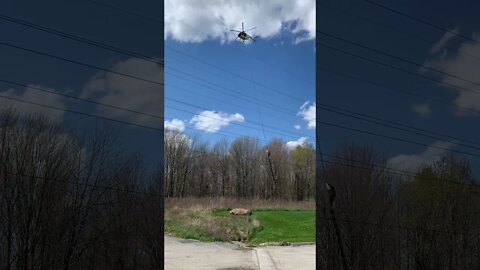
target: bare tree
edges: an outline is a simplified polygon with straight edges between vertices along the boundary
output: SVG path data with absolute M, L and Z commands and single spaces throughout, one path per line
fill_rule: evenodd
M 232 157 L 232 167 L 235 174 L 235 189 L 237 196 L 245 197 L 249 196 L 253 196 L 252 189 L 255 185 L 255 181 L 257 176 L 255 173 L 255 168 L 258 164 L 257 160 L 258 160 L 259 147 L 257 143 L 253 138 L 247 137 L 240 137 L 235 140 L 231 145 L 230 149 L 230 153 Z
M 314 190 L 315 168 L 315 151 L 311 145 L 302 145 L 298 146 L 292 150 L 291 158 L 293 175 L 293 184 L 295 192 L 295 196 L 297 200 L 303 200 L 306 198 L 313 198 L 315 195 Z

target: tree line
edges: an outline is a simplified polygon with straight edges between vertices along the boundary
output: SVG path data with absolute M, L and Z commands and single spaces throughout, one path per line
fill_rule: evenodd
M 147 173 L 140 153 L 128 155 L 121 151 L 113 129 L 107 128 L 98 128 L 91 132 L 77 133 L 40 115 L 21 116 L 11 109 L 0 112 L 0 269 L 139 269 L 163 269 L 163 168 L 159 167 L 154 173 Z
M 230 143 L 224 139 L 219 141 L 212 146 L 196 136 L 189 137 L 179 131 L 167 130 L 164 137 L 165 167 L 165 197 L 185 197 L 189 196 L 206 197 L 224 196 L 229 197 L 274 199 L 297 200 L 305 200 L 314 199 L 315 193 L 315 151 L 310 144 L 300 145 L 291 150 L 287 147 L 285 142 L 280 139 L 272 139 L 266 146 L 261 146 L 255 138 L 245 136 L 237 138 Z
M 414 270 L 445 269 L 480 269 L 480 187 L 472 175 L 471 166 L 468 160 L 462 157 L 447 154 L 431 164 L 423 164 L 410 175 L 388 167 L 387 159 L 372 147 L 350 143 L 338 147 L 330 159 L 326 160 L 323 168 L 317 171 L 320 196 L 317 201 L 317 243 L 318 269 L 410 269 Z M 325 187 L 325 181 L 335 188 L 335 195 L 332 214 L 330 201 L 332 192 Z

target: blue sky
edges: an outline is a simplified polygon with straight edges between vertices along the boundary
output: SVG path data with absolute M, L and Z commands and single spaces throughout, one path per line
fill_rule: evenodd
M 197 10 L 193 1 L 166 1 L 165 24 L 165 127 L 176 128 L 191 136 L 195 134 L 213 144 L 221 138 L 231 140 L 239 136 L 250 136 L 259 138 L 261 145 L 275 137 L 291 143 L 307 141 L 315 145 L 315 45 L 314 21 L 307 21 L 305 13 L 314 18 L 315 8 L 314 0 L 295 5 L 290 1 L 233 1 L 227 6 L 214 2 L 203 2 L 203 8 Z M 250 34 L 259 36 L 255 43 L 248 41 L 244 43 L 235 41 L 236 34 L 228 29 L 241 29 L 242 20 L 246 29 L 256 27 Z
M 0 95 L 7 96 L 68 110 L 72 110 L 161 129 L 163 108 L 163 86 L 103 72 L 97 69 L 57 60 L 52 58 L 1 45 L 0 50 L 0 78 L 22 83 L 31 87 L 25 87 L 0 82 Z M 158 22 L 133 15 L 87 1 L 80 0 L 67 2 L 58 0 L 38 1 L 27 0 L 11 1 L 2 1 L 1 14 L 37 25 L 53 29 L 159 59 L 163 58 L 163 32 L 162 15 L 163 5 L 157 1 L 144 0 L 140 4 L 129 1 L 113 1 L 103 0 L 102 2 L 152 18 L 159 17 Z M 154 81 L 163 81 L 163 70 L 160 65 L 108 50 L 85 44 L 17 24 L 0 20 L 0 41 L 116 71 L 131 74 Z M 30 104 L 8 101 L 1 98 L 0 103 L 1 108 L 12 106 L 22 113 L 43 112 L 72 129 L 90 132 L 95 125 L 102 126 L 106 125 L 114 128 L 120 144 L 119 150 L 124 150 L 128 154 L 134 151 L 143 155 L 150 168 L 157 165 L 162 157 L 163 143 L 162 132 L 83 116 L 62 111 L 45 108 Z M 119 110 L 108 109 L 102 106 L 70 99 L 57 95 L 38 91 L 32 87 L 45 89 L 59 93 L 89 99 L 94 101 L 157 115 L 161 118 L 154 118 Z
M 321 45 L 317 47 L 318 61 L 318 81 L 317 98 L 318 102 L 360 113 L 451 136 L 461 140 L 429 138 L 366 122 L 319 109 L 317 113 L 317 120 L 418 142 L 430 147 L 387 139 L 321 124 L 317 125 L 319 138 L 325 151 L 332 152 L 340 143 L 351 140 L 372 145 L 386 155 L 390 166 L 410 170 L 423 163 L 431 163 L 443 155 L 456 151 L 466 152 L 478 155 L 478 149 L 457 145 L 466 140 L 475 142 L 473 146 L 478 147 L 478 139 L 480 134 L 479 115 L 471 114 L 472 110 L 480 111 L 480 95 L 472 94 L 451 86 L 455 85 L 476 91 L 480 91 L 479 85 L 449 77 L 445 73 L 457 75 L 467 80 L 479 82 L 478 69 L 480 62 L 480 44 L 467 39 L 456 37 L 446 32 L 398 15 L 364 1 L 318 1 L 317 30 L 439 70 L 443 73 L 422 70 L 417 66 L 400 61 L 322 34 L 317 34 L 317 42 L 406 70 L 414 74 L 409 74 L 360 59 Z M 476 12 L 480 7 L 480 3 L 473 1 L 410 1 L 375 1 L 381 4 L 441 26 L 473 39 L 480 40 L 480 18 Z M 479 158 L 457 153 L 453 154 L 467 157 L 471 161 L 475 175 L 479 175 Z M 421 98 L 390 90 L 391 88 L 425 96 Z M 415 75 L 428 76 L 440 82 L 422 79 Z M 359 78 L 362 80 L 351 79 L 347 76 Z M 440 102 L 454 104 L 447 106 Z

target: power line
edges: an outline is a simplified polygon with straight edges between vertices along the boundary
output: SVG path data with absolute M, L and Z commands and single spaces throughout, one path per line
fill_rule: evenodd
M 191 107 L 197 108 L 203 110 L 211 110 L 211 109 L 186 102 L 174 98 L 166 97 L 165 96 L 165 100 L 168 100 L 181 104 Z M 294 136 L 288 136 L 292 138 L 296 138 L 299 136 L 304 136 L 303 134 L 293 133 L 289 131 L 281 129 L 268 125 L 263 125 L 264 126 L 272 130 L 283 132 L 285 134 L 291 134 Z M 262 125 L 261 123 L 253 121 L 249 121 L 247 122 L 258 126 L 262 126 Z M 251 128 L 252 128 L 247 126 L 240 123 L 232 122 L 230 123 L 233 124 L 244 127 Z M 207 116 L 203 116 L 201 117 L 209 118 L 215 120 L 220 120 L 217 118 Z M 184 111 L 189 113 L 193 113 L 195 112 L 188 111 Z M 222 119 L 221 121 L 225 122 L 229 122 L 227 121 Z M 259 129 L 254 128 L 252 129 L 261 130 Z M 174 109 L 179 110 L 178 108 L 174 108 Z
M 156 128 L 149 126 L 147 126 L 130 122 L 125 121 L 101 116 L 97 115 L 90 114 L 73 110 L 61 108 L 49 105 L 42 104 L 17 98 L 1 95 L 0 94 L 0 98 L 2 98 L 11 100 L 19 102 L 47 108 L 50 109 L 58 110 L 70 113 L 77 114 L 94 118 L 106 120 L 119 123 L 138 127 L 157 131 L 162 131 L 164 130 L 160 128 Z
M 245 51 L 242 52 L 248 55 L 249 55 L 255 60 L 271 67 L 278 70 L 287 75 L 298 80 L 301 80 L 309 84 L 315 85 L 315 82 L 310 81 L 300 77 L 298 74 L 291 73 L 290 71 L 287 71 L 283 69 L 279 69 L 278 66 L 275 66 L 267 62 L 261 60 L 256 56 L 249 53 Z M 173 19 L 182 24 L 196 31 L 201 32 L 204 30 L 192 26 L 174 17 L 165 15 L 167 16 L 164 16 Z
M 326 4 L 319 1 L 317 3 L 328 7 L 332 10 L 338 13 L 342 13 L 350 18 L 354 17 L 360 20 L 362 20 L 370 24 L 375 26 L 384 28 L 391 32 L 393 30 L 405 36 L 407 36 L 420 41 L 431 46 L 431 45 L 437 41 L 427 39 L 422 36 L 412 33 L 404 31 L 398 27 L 391 25 L 386 25 L 379 21 L 373 20 L 368 17 L 360 16 L 359 14 L 353 13 L 343 9 Z M 475 58 L 480 59 L 479 56 L 466 51 L 462 53 L 464 53 Z M 453 48 L 453 46 L 449 44 L 444 44 L 444 48 Z
M 218 131 L 216 132 L 209 135 L 211 135 L 228 137 L 229 138 L 236 139 L 243 136 L 248 137 L 251 139 L 256 141 L 257 142 L 262 142 L 266 144 L 269 142 L 256 137 L 248 136 L 249 135 L 244 135 L 237 133 L 225 131 Z M 192 127 L 186 126 L 185 129 L 190 129 L 188 130 L 196 131 L 196 129 Z M 167 107 L 172 108 L 172 107 L 167 106 Z
M 293 98 L 297 100 L 302 101 L 302 100 L 296 97 L 283 92 L 260 83 L 252 79 L 242 76 L 230 71 L 213 64 L 208 62 L 203 59 L 191 55 L 182 51 L 176 49 L 168 45 L 164 45 L 174 51 L 183 55 L 185 55 L 197 61 L 209 66 L 241 79 L 244 80 L 251 82 L 255 85 L 257 85 L 272 92 L 278 93 L 290 98 Z
M 164 20 L 160 20 L 152 17 L 146 16 L 142 14 L 113 5 L 104 3 L 104 2 L 92 0 L 80 0 L 82 1 L 89 2 L 96 5 L 101 6 L 105 8 L 109 8 L 126 14 L 146 20 L 158 23 L 162 25 L 164 25 Z M 165 15 L 165 17 L 171 18 L 179 22 L 188 27 L 197 31 L 202 32 L 203 30 L 185 23 L 178 19 L 171 16 Z M 283 70 L 264 61 L 262 61 L 256 58 L 253 58 L 256 60 L 277 69 L 284 72 L 287 75 L 295 77 L 296 79 L 300 79 L 300 77 L 294 76 L 289 72 L 283 71 Z M 315 82 L 307 81 L 309 80 L 301 79 L 304 81 L 311 84 L 315 84 Z
M 215 96 L 209 95 L 201 91 L 194 91 L 193 88 L 188 88 L 180 87 L 176 85 L 171 85 L 167 83 L 165 83 L 165 87 L 171 87 L 178 90 L 199 95 L 199 96 L 206 97 L 211 100 L 216 100 L 222 103 L 223 104 L 227 104 L 234 105 L 238 108 L 241 108 L 250 110 L 252 108 L 240 105 L 229 100 L 219 98 Z M 279 110 L 272 108 L 268 107 L 266 107 L 272 111 L 279 112 L 283 114 L 288 116 L 297 118 L 297 117 L 296 113 L 295 115 Z M 264 113 L 262 114 L 272 117 L 283 120 L 285 120 L 285 118 L 276 114 Z M 216 89 L 206 88 L 211 90 L 216 91 Z M 219 92 L 225 94 L 229 95 L 229 93 Z M 230 96 L 237 97 L 239 96 L 231 95 Z M 262 103 L 261 101 L 258 102 Z
M 377 64 L 383 66 L 408 74 L 427 80 L 435 82 L 439 84 L 444 85 L 463 91 L 469 92 L 475 94 L 480 95 L 480 92 L 475 90 L 445 82 L 426 76 L 417 73 L 392 65 L 366 57 L 340 49 L 324 44 L 317 42 L 317 44 L 321 46 L 341 53 L 344 54 L 355 57 L 365 61 Z
M 97 66 L 80 62 L 78 61 L 65 58 L 31 49 L 0 41 L 0 44 L 6 46 L 18 49 L 45 56 L 59 60 L 68 62 L 96 69 L 101 70 L 105 72 L 111 73 L 139 80 L 155 84 L 164 85 L 164 83 L 158 82 L 143 78 L 133 75 L 115 71 Z M 233 90 L 214 83 L 208 81 L 188 73 L 182 71 L 177 69 L 168 67 L 168 68 L 180 73 L 187 75 L 201 81 L 227 90 L 233 92 L 238 92 Z M 278 108 L 282 108 L 271 103 L 267 102 L 262 102 Z M 247 95 L 242 95 L 248 98 L 253 99 L 253 98 Z M 186 80 L 189 80 L 185 78 L 179 77 Z M 296 98 L 298 100 L 302 100 L 297 98 Z M 180 76 L 174 75 L 178 77 Z M 241 95 L 240 93 L 237 94 Z
M 83 98 L 62 93 L 50 90 L 36 86 L 32 85 L 29 85 L 15 81 L 2 79 L 0 77 L 0 82 L 1 82 L 13 85 L 20 86 L 38 91 L 65 97 L 67 98 L 74 99 L 90 103 L 107 107 L 123 111 L 134 113 L 151 117 L 160 119 L 164 119 L 164 117 L 160 115 L 157 115 L 138 111 L 114 105 L 107 104 L 100 102 L 95 101 L 88 99 Z
M 402 16 L 429 26 L 445 32 L 447 32 L 451 34 L 461 38 L 466 39 L 480 45 L 480 41 L 472 38 L 470 37 L 451 30 L 437 24 L 432 23 L 425 20 L 402 12 L 373 1 L 369 0 L 362 0 L 370 4 L 381 8 L 385 10 L 387 10 L 398 15 Z
M 215 83 L 211 83 L 210 81 L 202 79 L 200 83 L 191 79 L 174 74 L 167 72 L 164 73 L 174 76 L 183 80 L 191 82 L 198 86 L 199 85 L 211 90 L 224 93 L 228 95 L 236 97 L 245 100 L 245 101 L 254 103 L 256 102 L 255 98 L 249 95 L 244 94 L 234 90 Z M 277 105 L 273 103 L 267 101 L 263 101 L 260 103 L 270 106 L 270 108 L 275 108 L 275 110 L 289 115 L 292 114 L 296 116 L 297 112 L 289 110 L 283 107 Z M 182 71 L 181 73 L 191 77 L 191 74 Z M 207 85 L 214 85 L 215 89 Z
M 436 98 L 432 98 L 427 96 L 416 93 L 411 92 L 388 86 L 382 85 L 378 83 L 358 77 L 353 76 L 343 73 L 331 70 L 326 69 L 321 67 L 317 67 L 317 69 L 334 75 L 346 78 L 353 80 L 359 81 L 365 84 L 369 84 L 379 88 L 395 92 L 414 97 L 419 98 L 430 101 L 447 106 L 461 110 L 465 110 L 476 115 L 480 114 L 480 110 L 476 110 L 471 108 L 464 108 L 452 103 L 441 100 Z
M 133 57 L 161 65 L 165 65 L 163 59 L 157 60 L 149 56 L 136 52 L 127 50 L 120 48 L 104 43 L 92 40 L 79 36 L 60 31 L 55 29 L 49 28 L 36 24 L 23 20 L 0 14 L 0 19 L 6 21 L 17 24 L 48 33 L 80 42 L 85 44 L 94 46 L 105 49 L 125 55 Z
M 377 117 L 373 117 L 368 115 L 359 113 L 333 106 L 326 105 L 321 103 L 317 104 L 317 108 L 327 111 L 346 116 L 368 122 L 387 127 L 411 133 L 434 139 L 444 140 L 446 139 L 436 136 L 431 136 L 420 132 L 424 132 L 441 136 L 449 138 L 448 141 L 460 146 L 480 150 L 480 147 L 473 146 L 466 144 L 459 143 L 456 141 L 466 141 L 452 136 L 440 133 L 418 128 L 412 126 L 406 125 L 391 121 L 382 119 Z M 471 144 L 480 145 L 478 142 L 467 141 Z M 396 125 L 409 128 L 408 129 L 400 127 L 394 126 Z
M 154 22 L 161 24 L 163 27 L 164 21 L 160 20 L 156 18 L 147 16 L 127 9 L 121 8 L 117 6 L 105 3 L 100 1 L 90 0 L 79 0 L 82 1 L 89 2 L 96 5 L 101 6 L 105 8 L 109 8 L 123 13 L 128 14 L 135 17 Z
M 425 69 L 442 74 L 449 77 L 479 86 L 480 86 L 480 83 L 478 82 L 463 78 L 457 75 L 446 72 L 415 62 L 411 60 L 394 55 L 390 53 L 379 50 L 347 39 L 332 34 L 317 30 L 317 33 L 321 34 L 346 43 L 354 45 L 361 48 L 366 49 L 385 56 L 419 67 Z
M 0 14 L 0 18 L 8 21 L 53 34 L 85 43 L 128 55 L 159 64 L 163 65 L 164 61 L 160 62 L 151 58 L 151 57 L 135 52 L 130 51 L 115 47 L 108 44 L 102 43 L 77 36 L 71 34 L 50 28 L 45 27 L 22 20 L 4 15 Z M 280 93 L 290 98 L 293 98 L 303 102 L 304 101 L 296 97 L 264 85 L 257 82 L 234 73 L 224 69 L 218 66 L 208 62 L 200 58 L 196 57 L 167 45 L 170 48 L 178 53 L 188 56 L 191 58 L 227 73 L 233 75 L 242 79 L 251 81 L 273 92 Z M 95 1 L 86 1 L 90 2 L 107 7 L 116 9 L 137 16 L 141 16 L 140 14 L 136 14 L 129 11 L 110 5 L 101 2 Z M 209 82 L 198 77 L 184 72 L 174 68 L 166 67 L 175 71 L 197 79 L 214 85 L 218 86 L 220 85 Z
M 173 68 L 168 66 L 165 66 L 165 69 L 170 69 L 182 74 L 185 74 L 200 81 L 209 83 L 209 84 L 226 89 L 229 89 L 216 83 L 214 83 L 198 76 L 193 75 L 185 72 L 178 69 Z M 290 95 L 283 92 L 281 92 L 272 88 L 267 88 L 272 92 L 274 92 L 282 95 L 286 97 L 294 99 L 299 101 L 303 102 L 305 101 L 295 96 Z
M 0 45 L 1 45 L 17 49 L 44 56 L 58 60 L 66 62 L 72 63 L 90 68 L 91 68 L 118 75 L 126 77 L 133 79 L 159 85 L 164 85 L 163 83 L 143 78 L 137 76 L 116 71 L 115 71 L 94 65 L 62 57 L 47 53 L 36 50 L 23 47 L 13 44 L 1 41 L 0 40 Z
M 429 145 L 427 144 L 401 138 L 385 135 L 373 132 L 344 126 L 336 124 L 323 121 L 317 120 L 317 123 L 324 125 L 335 127 L 341 129 L 358 132 L 358 133 L 362 133 L 378 137 L 380 137 L 392 140 L 418 145 L 424 146 L 428 148 L 433 148 L 462 154 L 467 155 L 474 157 L 480 157 L 480 155 L 475 154 L 457 150 L 450 149 L 443 147 L 433 145 Z

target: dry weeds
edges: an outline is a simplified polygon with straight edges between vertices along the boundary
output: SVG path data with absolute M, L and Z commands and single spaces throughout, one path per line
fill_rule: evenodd
M 212 210 L 207 208 L 194 206 L 195 207 L 185 208 L 174 207 L 165 210 L 166 231 L 181 237 L 198 239 L 202 238 L 206 240 L 237 241 L 241 241 L 248 240 L 254 229 L 259 226 L 259 222 L 256 220 L 248 216 L 217 216 L 213 215 Z
M 191 197 L 187 197 L 185 198 L 165 198 L 165 208 L 168 209 L 180 208 L 201 209 L 228 208 L 245 208 L 249 209 L 258 208 L 283 208 L 306 209 L 315 209 L 315 200 L 307 201 L 291 201 L 274 199 L 276 200 L 252 199 L 241 199 L 229 197 L 201 198 Z

